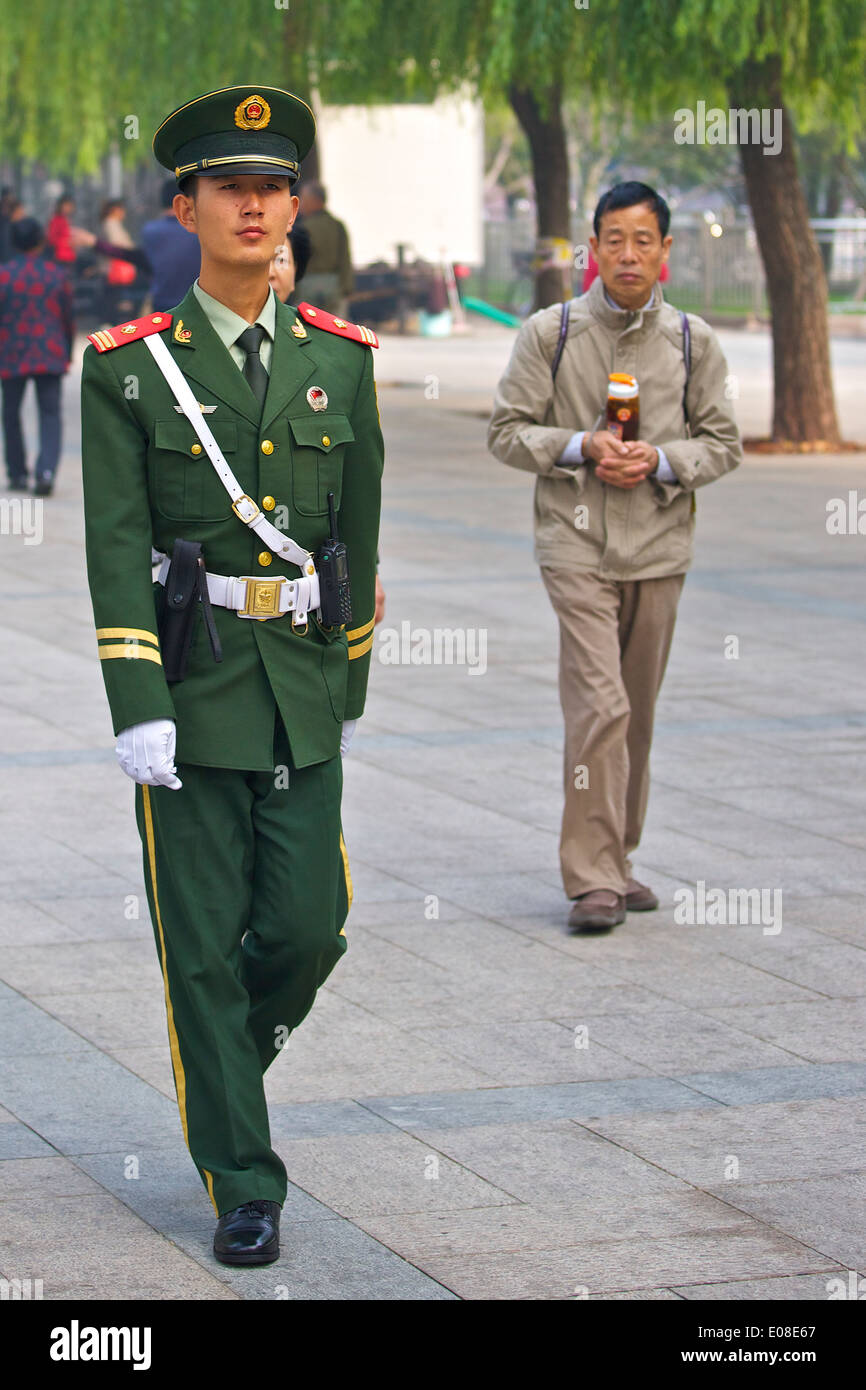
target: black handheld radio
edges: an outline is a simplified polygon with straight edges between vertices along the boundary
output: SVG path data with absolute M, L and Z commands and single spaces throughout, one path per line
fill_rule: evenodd
M 319 576 L 321 623 L 326 626 L 337 626 L 350 623 L 352 616 L 350 585 L 346 545 L 338 539 L 334 495 L 331 491 L 328 495 L 328 508 L 331 537 L 321 545 L 316 554 L 316 565 Z

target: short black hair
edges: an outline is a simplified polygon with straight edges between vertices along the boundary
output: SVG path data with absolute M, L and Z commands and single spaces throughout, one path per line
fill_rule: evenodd
M 297 285 L 305 274 L 310 258 L 312 250 L 311 238 L 308 230 L 303 224 L 296 221 L 291 230 L 288 238 L 291 245 L 295 264 L 295 284 Z
M 160 196 L 161 206 L 165 209 L 171 208 L 174 198 L 179 190 L 175 178 L 169 177 L 163 183 Z
M 43 225 L 36 219 L 32 217 L 26 217 L 13 222 L 11 226 L 11 240 L 14 247 L 21 252 L 29 252 L 38 246 L 44 239 Z
M 615 185 L 601 196 L 595 209 L 593 224 L 595 235 L 599 237 L 602 216 L 607 212 L 646 203 L 656 215 L 662 240 L 667 236 L 670 224 L 670 209 L 667 203 L 653 188 L 639 181 L 624 181 Z
M 194 198 L 198 179 L 198 175 L 194 174 L 189 174 L 177 184 L 175 191 L 190 197 Z

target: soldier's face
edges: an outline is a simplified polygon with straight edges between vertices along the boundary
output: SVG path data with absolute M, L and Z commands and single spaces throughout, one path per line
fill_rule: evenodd
M 202 176 L 197 179 L 194 198 L 178 194 L 174 205 L 177 218 L 186 229 L 199 235 L 203 261 L 238 268 L 245 266 L 252 268 L 269 267 L 277 246 L 282 243 L 297 214 L 298 198 L 292 195 L 289 178 L 270 175 L 231 175 L 223 177 Z
M 668 259 L 672 239 L 670 235 L 662 239 L 656 213 L 647 203 L 606 212 L 601 216 L 599 237 L 590 236 L 590 244 L 599 266 L 599 271 L 606 290 L 615 301 L 626 308 L 636 308 L 645 304 L 659 275 L 662 263 Z

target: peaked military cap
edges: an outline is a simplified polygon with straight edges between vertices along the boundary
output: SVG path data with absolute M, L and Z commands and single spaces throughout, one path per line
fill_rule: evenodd
M 154 135 L 153 152 L 160 164 L 174 173 L 179 183 L 190 175 L 262 174 L 270 173 L 288 176 L 293 184 L 298 177 L 300 162 L 310 150 L 315 136 L 315 118 L 308 104 L 289 92 L 273 86 L 233 86 L 204 94 L 175 109 L 161 124 Z

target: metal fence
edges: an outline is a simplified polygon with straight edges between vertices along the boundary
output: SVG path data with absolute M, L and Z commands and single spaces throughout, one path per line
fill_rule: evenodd
M 719 221 L 707 214 L 673 217 L 671 230 L 674 239 L 669 262 L 670 277 L 664 289 L 679 306 L 698 313 L 737 317 L 768 314 L 763 265 L 751 221 Z M 468 291 L 510 312 L 525 315 L 531 304 L 535 227 L 533 217 L 526 215 L 506 221 L 488 221 L 485 225 L 485 261 L 473 277 Z M 812 226 L 822 252 L 833 312 L 866 312 L 866 218 L 813 219 Z M 590 225 L 579 219 L 571 229 L 575 248 L 574 293 L 582 293 L 583 271 L 588 262 Z

